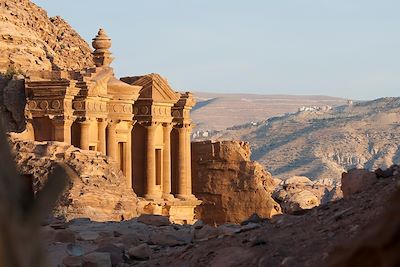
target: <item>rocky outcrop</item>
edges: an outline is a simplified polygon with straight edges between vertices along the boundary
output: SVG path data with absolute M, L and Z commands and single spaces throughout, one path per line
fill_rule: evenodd
M 59 17 L 48 18 L 46 11 L 37 6 L 28 0 L 0 0 L 0 73 L 5 73 L 10 74 L 18 72 L 24 73 L 29 70 L 74 69 L 80 69 L 94 65 L 91 54 L 91 50 L 89 46 L 69 24 Z
M 61 216 L 70 219 L 82 217 L 88 217 L 94 220 L 99 221 L 120 220 L 127 219 L 137 216 L 137 198 L 133 190 L 127 187 L 124 175 L 121 172 L 114 169 L 106 156 L 98 152 L 81 150 L 65 143 L 55 142 L 44 142 L 24 141 L 12 138 L 11 141 L 15 155 L 15 161 L 20 172 L 32 180 L 33 188 L 34 193 L 40 190 L 46 182 L 49 173 L 58 161 L 67 164 L 71 170 L 69 171 L 70 181 L 68 186 L 61 198 L 54 212 L 55 216 Z
M 24 77 L 21 75 L 15 75 L 11 78 L 0 77 L 0 115 L 2 119 L 4 127 L 7 132 L 21 132 L 25 130 L 26 124 L 24 112 L 26 101 L 25 96 L 25 92 Z
M 221 224 L 227 222 L 232 222 L 237 223 L 246 219 L 255 212 L 260 216 L 269 218 L 274 215 L 280 213 L 280 207 L 271 197 L 271 193 L 274 187 L 271 175 L 258 163 L 250 161 L 250 151 L 249 144 L 245 142 L 228 141 L 224 142 L 216 142 L 207 141 L 192 143 L 192 162 L 193 194 L 203 202 L 196 210 L 197 217 L 209 224 Z
M 303 210 L 310 209 L 324 203 L 335 200 L 342 198 L 342 194 L 337 185 L 325 181 L 312 181 L 308 178 L 304 176 L 294 176 L 286 180 L 280 182 L 274 190 L 273 197 L 280 205 L 285 213 L 293 214 Z
M 375 173 L 364 169 L 353 169 L 346 172 L 345 171 L 342 175 L 342 182 L 341 187 L 343 194 L 343 198 L 347 198 L 356 193 L 363 191 L 367 188 L 372 185 L 377 181 L 377 177 Z
M 388 267 L 395 267 L 400 265 L 400 241 L 399 237 L 400 221 L 400 190 L 398 189 L 385 206 L 385 212 L 376 220 L 368 225 L 365 230 L 353 240 L 339 246 L 332 252 L 328 260 L 329 264 L 326 266 L 333 267 L 356 267 L 361 266 Z M 385 175 L 378 178 L 386 178 L 390 177 L 393 180 L 397 180 L 398 185 L 399 174 L 398 173 L 387 176 L 390 171 Z M 391 168 L 398 170 L 398 166 Z M 380 169 L 376 172 L 383 173 Z

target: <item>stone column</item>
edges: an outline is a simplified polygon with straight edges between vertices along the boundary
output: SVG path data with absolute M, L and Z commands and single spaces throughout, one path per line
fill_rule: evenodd
M 113 161 L 115 166 L 118 167 L 116 164 L 118 157 L 117 152 L 118 154 L 117 145 L 117 140 L 116 131 L 117 123 L 115 122 L 111 122 L 107 127 L 107 146 L 106 144 L 107 150 L 107 156 L 109 156 L 112 160 Z
M 131 141 L 132 131 L 133 125 L 130 125 L 128 129 L 127 139 L 126 146 L 126 159 L 123 160 L 125 160 L 126 172 L 126 179 L 128 188 L 133 188 L 132 181 L 132 139 Z
M 187 183 L 186 185 L 187 189 L 186 194 L 187 192 L 188 197 L 192 198 L 194 197 L 192 194 L 192 184 L 191 159 L 191 134 L 192 130 L 191 126 L 188 125 L 185 127 L 186 131 L 186 158 L 187 178 Z
M 145 198 L 149 199 L 153 199 L 157 198 L 156 177 L 156 169 L 155 162 L 156 164 L 155 153 L 155 135 L 156 125 L 152 124 L 146 127 L 147 132 L 146 139 L 146 181 Z
M 167 123 L 163 125 L 163 141 L 164 145 L 163 150 L 163 173 L 162 178 L 163 198 L 166 200 L 170 200 L 174 198 L 172 194 L 171 193 L 171 141 L 170 134 L 171 136 L 172 125 L 169 123 Z
M 100 153 L 106 154 L 106 137 L 107 123 L 106 119 L 102 119 L 102 120 L 98 122 L 98 142 L 97 151 L 102 152 Z
M 54 139 L 55 141 L 64 142 L 70 144 L 71 144 L 71 128 L 73 121 L 69 119 L 54 119 L 52 121 L 54 129 Z
M 187 197 L 187 167 L 186 169 L 187 161 L 185 156 L 186 152 L 186 130 L 183 125 L 181 128 L 178 128 L 178 136 L 179 134 L 178 143 L 178 184 L 177 197 L 183 199 Z
M 89 132 L 90 128 L 90 121 L 86 120 L 80 122 L 80 148 L 84 150 L 89 150 L 89 142 L 90 136 Z

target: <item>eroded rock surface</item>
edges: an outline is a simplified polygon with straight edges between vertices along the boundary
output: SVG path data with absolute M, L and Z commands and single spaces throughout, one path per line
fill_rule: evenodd
M 269 218 L 274 215 L 280 213 L 280 207 L 271 197 L 271 193 L 274 187 L 271 175 L 258 163 L 250 161 L 250 149 L 248 143 L 231 141 L 225 142 L 216 142 L 206 141 L 200 142 L 192 143 L 192 161 L 193 193 L 203 202 L 196 210 L 198 218 L 209 224 L 221 224 L 227 222 L 232 222 L 239 223 L 255 213 L 262 217 Z
M 46 11 L 34 4 L 28 0 L 0 0 L 0 73 L 13 72 L 20 72 L 24 73 L 29 70 L 74 69 L 80 69 L 94 65 L 91 54 L 91 50 L 87 43 L 82 39 L 76 31 L 72 29 L 68 23 L 59 17 L 55 17 L 49 18 Z
M 24 77 L 21 75 L 15 75 L 12 77 L 7 78 L 0 75 L 0 113 L 4 127 L 7 132 L 20 132 L 24 131 L 26 126 L 25 117 L 24 111 L 26 102 L 25 98 L 25 94 Z
M 339 199 L 342 197 L 342 193 L 338 185 L 325 181 L 312 181 L 308 178 L 304 176 L 294 176 L 286 180 L 280 181 L 273 194 L 273 198 L 280 204 L 284 212 L 292 214 L 303 210 L 312 208 L 331 201 Z
M 377 177 L 375 173 L 364 169 L 353 169 L 346 172 L 345 171 L 342 175 L 342 181 L 341 190 L 342 188 L 344 198 L 347 198 L 352 195 L 356 193 L 358 193 L 364 190 L 368 187 L 372 185 L 377 182 Z
M 55 142 L 46 142 L 24 141 L 13 138 L 11 140 L 13 151 L 17 152 L 15 158 L 17 165 L 21 173 L 32 179 L 33 185 L 33 191 L 37 191 L 41 189 L 46 181 L 48 175 L 55 163 L 60 162 L 67 164 L 70 168 L 69 174 L 71 179 L 68 187 L 61 198 L 55 211 L 55 215 L 59 215 L 69 219 L 81 217 L 88 217 L 94 220 L 99 221 L 118 220 L 127 219 L 137 216 L 137 198 L 133 190 L 128 188 L 123 174 L 112 167 L 107 157 L 98 152 L 81 150 L 65 143 Z

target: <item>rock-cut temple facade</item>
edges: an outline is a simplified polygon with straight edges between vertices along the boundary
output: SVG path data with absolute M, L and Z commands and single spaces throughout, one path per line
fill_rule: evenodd
M 113 59 L 109 49 L 112 43 L 102 28 L 93 40 L 93 56 L 96 66 L 78 71 L 66 71 L 60 70 L 31 72 L 25 83 L 27 102 L 26 112 L 33 139 L 39 141 L 56 141 L 68 143 L 85 150 L 92 150 L 107 154 L 117 169 L 121 170 L 126 178 L 126 183 L 144 202 L 144 208 L 149 213 L 168 215 L 173 221 L 193 223 L 194 209 L 199 202 L 192 193 L 191 156 L 190 138 L 192 126 L 190 111 L 195 102 L 191 94 L 175 92 L 164 78 L 157 74 L 150 74 L 142 76 L 116 78 L 110 65 Z

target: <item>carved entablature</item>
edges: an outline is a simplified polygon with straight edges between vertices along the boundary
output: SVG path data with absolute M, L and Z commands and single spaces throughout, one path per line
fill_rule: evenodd
M 173 106 L 171 115 L 173 116 L 173 122 L 180 125 L 190 125 L 192 122 L 190 116 L 190 112 L 192 108 L 196 103 L 194 99 L 192 94 L 188 92 L 186 92 L 181 94 L 178 102 Z
M 77 117 L 101 118 L 106 118 L 108 113 L 107 106 L 108 99 L 98 98 L 91 98 L 81 99 L 81 98 L 73 101 L 73 105 L 74 115 Z
M 26 79 L 25 86 L 25 91 L 27 99 L 26 111 L 33 117 L 56 116 L 72 116 L 72 99 L 78 94 L 79 90 L 75 85 L 74 81 L 59 79 L 61 80 L 43 80 L 37 77 L 32 77 Z
M 108 114 L 108 118 L 112 119 L 116 119 L 130 121 L 133 119 L 133 104 L 128 102 L 116 101 L 112 100 L 108 103 L 107 108 Z

